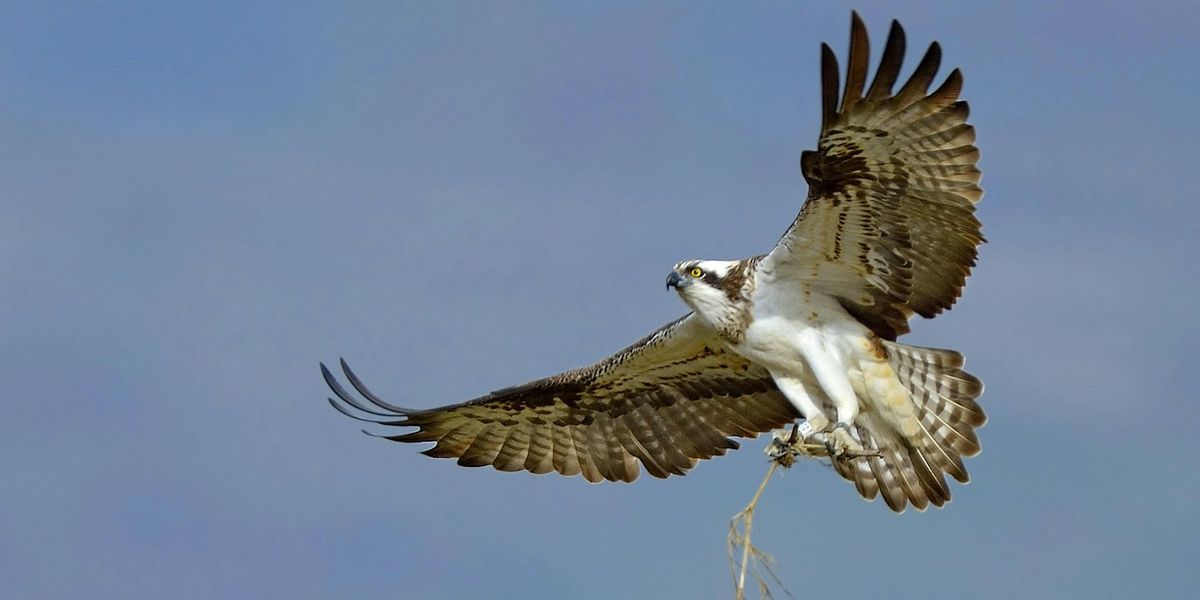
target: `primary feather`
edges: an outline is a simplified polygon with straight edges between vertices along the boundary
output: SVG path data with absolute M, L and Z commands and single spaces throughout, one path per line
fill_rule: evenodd
M 462 466 L 491 466 L 506 471 L 558 472 L 564 475 L 582 474 L 587 481 L 633 481 L 639 475 L 638 462 L 653 476 L 681 475 L 700 461 L 739 447 L 729 436 L 752 437 L 795 420 L 798 416 L 764 370 L 721 348 L 720 339 L 688 314 L 620 352 L 592 366 L 497 391 L 465 403 L 428 410 L 407 409 L 384 402 L 366 388 L 343 361 L 342 368 L 348 380 L 371 406 L 344 389 L 322 364 L 323 375 L 338 399 L 329 399 L 337 409 L 354 416 L 346 406 L 372 414 L 371 421 L 386 425 L 416 427 L 417 431 L 386 437 L 397 442 L 434 442 L 424 454 L 441 458 L 456 458 Z

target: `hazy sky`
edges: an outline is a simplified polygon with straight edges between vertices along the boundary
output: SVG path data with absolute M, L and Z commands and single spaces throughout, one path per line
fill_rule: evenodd
M 6 392 L 0 427 L 0 589 L 11 598 L 330 597 L 726 598 L 731 592 L 724 545 L 728 520 L 748 499 L 767 467 L 760 440 L 678 478 L 625 485 L 461 468 L 358 433 L 359 425 L 330 410 L 316 364 L 345 356 L 376 393 L 417 408 L 444 404 L 597 360 L 686 311 L 661 284 L 672 263 L 691 257 L 736 258 L 766 251 L 794 216 L 806 192 L 797 157 L 817 140 L 819 42 L 828 41 L 844 58 L 851 7 L 860 9 L 879 49 L 891 17 L 906 25 L 911 56 L 934 38 L 943 44 L 946 67 L 961 66 L 983 157 L 985 197 L 979 209 L 989 243 L 958 307 L 934 321 L 916 322 L 910 342 L 959 349 L 987 386 L 983 454 L 967 463 L 974 478 L 945 509 L 896 516 L 816 463 L 800 465 L 772 482 L 761 505 L 755 540 L 778 559 L 780 575 L 795 595 L 982 597 L 1188 596 L 1196 590 L 1200 552 L 1200 401 L 1195 390 L 1200 275 L 1190 253 L 1200 231 L 1200 203 L 1195 195 L 1200 7 L 1187 2 L 939 3 L 353 3 L 237 2 L 10 2 L 0 9 L 0 353 Z

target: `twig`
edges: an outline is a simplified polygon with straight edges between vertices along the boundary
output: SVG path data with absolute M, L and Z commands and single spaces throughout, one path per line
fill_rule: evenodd
M 810 443 L 796 443 L 787 447 L 785 457 L 790 456 L 793 462 L 796 457 L 813 458 L 833 458 L 829 450 L 824 444 Z M 866 450 L 862 451 L 847 451 L 837 456 L 837 460 L 867 457 L 878 457 L 882 456 L 881 452 L 877 450 Z M 774 462 L 784 462 L 778 458 L 774 458 Z M 785 467 L 790 467 L 792 464 L 784 464 Z
M 740 567 L 740 572 L 735 579 L 735 600 L 744 600 L 745 579 L 753 546 L 750 541 L 753 521 L 753 514 L 757 504 L 770 479 L 779 465 L 779 461 L 772 461 L 771 466 L 748 505 L 731 520 L 729 539 L 729 544 L 731 567 L 733 562 L 733 551 L 739 543 L 742 547 L 742 555 Z M 740 522 L 742 531 L 739 535 L 738 528 Z M 755 554 L 761 553 L 755 549 Z
M 788 596 L 793 597 L 772 569 L 773 557 L 753 546 L 751 539 L 754 512 L 769 481 L 779 466 L 789 468 L 800 458 L 840 460 L 881 456 L 879 451 L 846 452 L 834 457 L 826 444 L 800 442 L 798 434 L 798 426 L 793 426 L 787 439 L 774 438 L 767 454 L 771 457 L 771 465 L 748 505 L 731 519 L 728 540 L 728 550 L 731 572 L 735 587 L 735 600 L 745 600 L 745 583 L 747 571 L 752 560 L 768 574 Z M 767 582 L 758 574 L 760 594 L 764 597 L 771 597 Z M 733 557 L 739 544 L 741 548 L 740 568 Z

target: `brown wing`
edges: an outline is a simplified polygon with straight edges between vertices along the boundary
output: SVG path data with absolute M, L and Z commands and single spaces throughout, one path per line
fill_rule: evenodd
M 364 402 L 346 391 L 323 364 L 322 373 L 340 402 L 330 397 L 331 405 L 351 417 L 390 426 L 416 427 L 417 431 L 385 437 L 393 441 L 435 443 L 422 453 L 438 458 L 456 458 L 463 467 L 491 465 L 502 471 L 556 472 L 569 476 L 581 474 L 589 481 L 633 481 L 639 474 L 638 461 L 655 477 L 682 474 L 698 462 L 739 446 L 726 436 L 752 437 L 795 420 L 799 416 L 779 392 L 766 371 L 723 349 L 717 337 L 696 318 L 688 315 L 669 324 L 630 347 L 595 365 L 498 391 L 461 404 L 425 410 L 406 409 L 384 402 L 363 385 L 343 360 L 342 367 L 349 382 L 370 404 Z M 354 414 L 351 408 L 378 418 L 367 418 Z
M 853 16 L 845 93 L 839 102 L 837 61 L 830 47 L 822 45 L 822 128 L 817 151 L 802 154 L 802 170 L 811 190 L 796 220 L 762 264 L 764 268 L 838 298 L 845 308 L 881 336 L 892 340 L 909 330 L 907 320 L 914 313 L 931 318 L 954 304 L 977 257 L 977 247 L 983 240 L 973 206 L 982 196 L 973 127 L 967 124 L 968 105 L 958 98 L 963 79 L 956 68 L 933 93 L 926 93 L 939 67 L 941 53 L 937 42 L 932 44 L 908 81 L 898 92 L 892 92 L 906 50 L 903 28 L 893 21 L 876 76 L 865 93 L 869 50 L 866 29 L 856 12 Z

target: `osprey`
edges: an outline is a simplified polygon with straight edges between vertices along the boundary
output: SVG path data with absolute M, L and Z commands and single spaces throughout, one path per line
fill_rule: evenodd
M 804 440 L 828 445 L 834 469 L 868 499 L 880 496 L 893 511 L 944 505 L 952 496 L 944 475 L 968 482 L 963 459 L 981 451 L 975 430 L 986 422 L 978 402 L 983 383 L 963 370 L 963 355 L 950 350 L 917 347 L 897 342 L 915 313 L 929 319 L 954 305 L 984 241 L 973 208 L 982 195 L 973 127 L 967 124 L 968 105 L 958 97 L 963 81 L 957 68 L 930 93 L 942 54 L 933 42 L 907 81 L 894 92 L 905 49 L 905 31 L 893 20 L 875 77 L 867 86 L 869 46 L 865 27 L 856 12 L 852 17 L 846 84 L 839 94 L 837 58 L 827 44 L 821 45 L 821 130 L 816 151 L 803 151 L 800 163 L 810 191 L 796 219 L 769 253 L 741 260 L 688 260 L 676 264 L 665 281 L 692 311 L 597 364 L 494 392 L 460 404 L 418 411 L 390 404 L 369 391 L 342 360 L 342 371 L 362 399 L 348 392 L 322 363 L 322 374 L 338 399 L 330 404 L 352 418 L 416 430 L 384 437 L 393 441 L 434 443 L 422 453 L 475 467 L 489 465 L 499 470 L 583 476 L 588 481 L 635 481 L 641 467 L 657 478 L 683 474 L 701 461 L 739 447 L 729 436 L 752 438 L 802 418 Z

